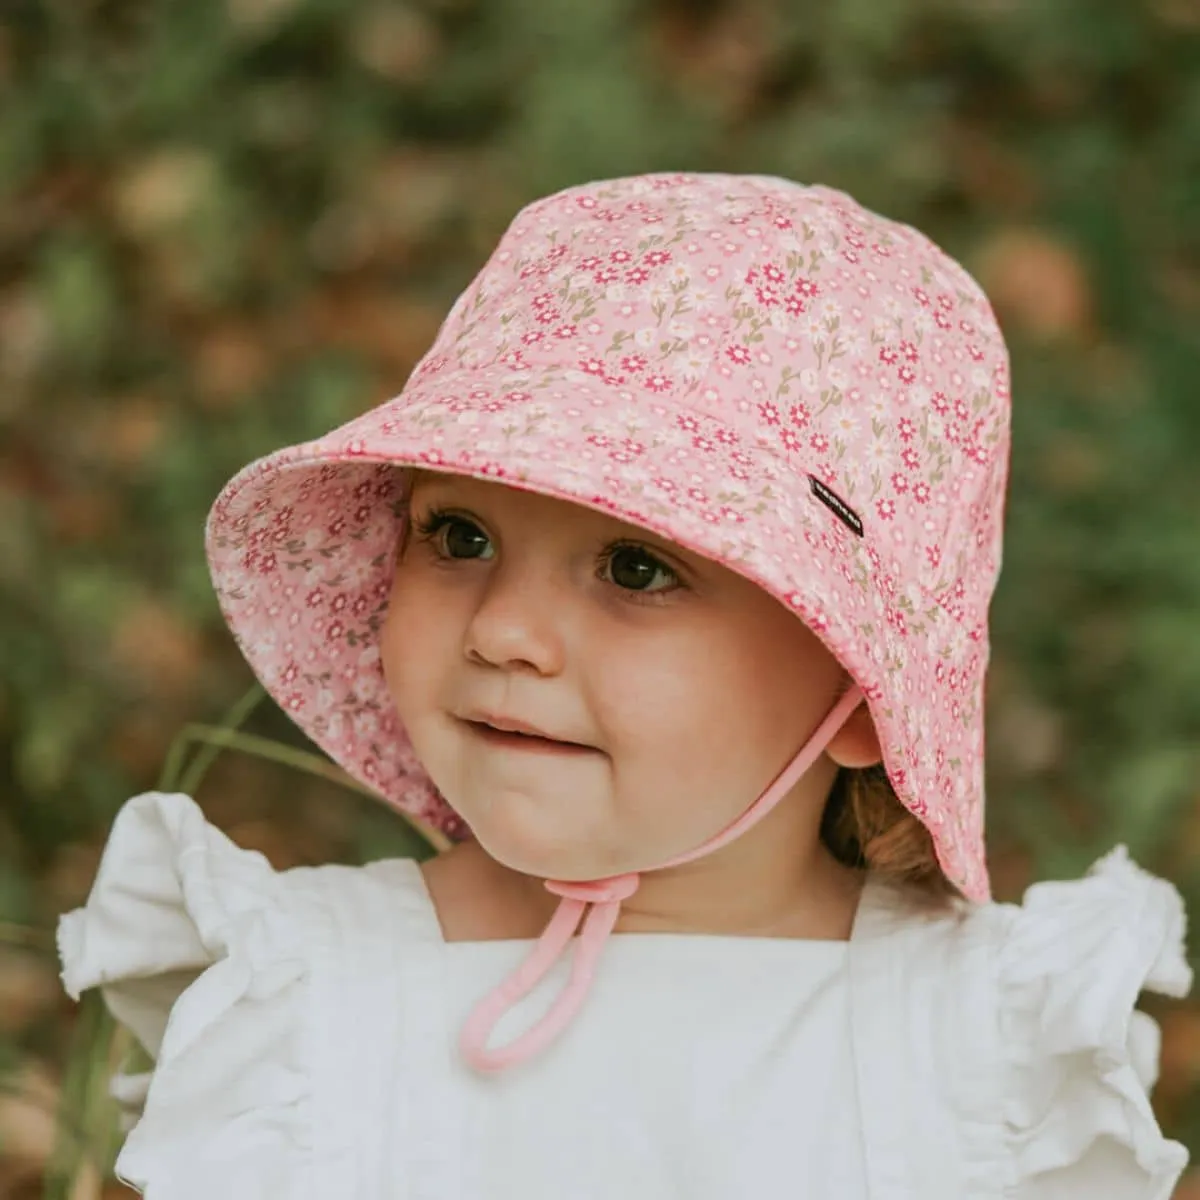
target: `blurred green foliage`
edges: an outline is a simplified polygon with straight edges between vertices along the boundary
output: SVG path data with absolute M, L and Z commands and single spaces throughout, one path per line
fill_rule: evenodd
M 1015 442 L 1006 567 L 994 613 L 989 804 L 997 889 L 1006 898 L 1036 875 L 1075 873 L 1117 839 L 1200 902 L 1200 487 L 1194 463 L 1200 431 L 1200 14 L 1193 0 L 673 0 L 6 0 L 0 13 L 0 977 L 0 1066 L 54 1092 L 71 1008 L 57 999 L 45 930 L 86 892 L 106 824 L 127 794 L 152 784 L 175 731 L 224 709 L 250 682 L 218 619 L 202 556 L 203 517 L 222 482 L 253 456 L 318 433 L 398 390 L 451 302 L 522 202 L 582 179 L 669 168 L 749 171 L 830 183 L 930 233 L 975 271 L 995 300 L 1014 352 Z M 231 760 L 206 784 L 205 806 L 280 862 L 375 854 L 396 831 L 375 809 Z M 1200 1146 L 1200 1011 L 1165 1009 L 1167 1049 L 1157 1104 L 1170 1132 Z M 257 733 L 296 740 L 276 712 L 255 716 Z M 9 1140 L 31 1162 L 41 1146 L 29 1128 Z

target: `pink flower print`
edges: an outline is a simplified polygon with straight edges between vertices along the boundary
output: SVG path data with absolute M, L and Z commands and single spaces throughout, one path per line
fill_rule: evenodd
M 916 345 L 910 340 L 901 340 L 899 347 L 899 351 L 902 357 L 909 363 L 915 363 L 919 361 L 919 351 Z
M 577 332 L 577 326 L 573 323 L 568 323 L 559 326 L 553 331 L 554 337 L 564 340 L 570 339 L 576 336 Z
M 492 478 L 503 478 L 507 476 L 507 471 L 501 464 L 490 461 L 483 464 L 480 470 L 481 474 L 485 477 Z
M 606 449 L 611 445 L 611 441 L 606 435 L 595 433 L 589 433 L 586 438 L 587 443 L 602 449 Z
M 632 255 L 630 251 L 622 247 L 611 252 L 610 256 L 610 261 L 623 265 L 629 263 L 632 259 Z
M 503 396 L 504 401 L 510 404 L 524 403 L 533 400 L 532 394 L 528 392 L 520 390 L 511 390 Z
M 692 440 L 693 447 L 703 453 L 709 454 L 714 452 L 716 447 L 713 441 L 702 435 L 695 435 Z
M 722 427 L 715 431 L 714 436 L 717 442 L 723 445 L 729 446 L 736 445 L 738 441 L 737 435 L 731 430 Z
M 958 420 L 964 422 L 968 420 L 970 416 L 970 410 L 964 399 L 958 397 L 954 404 L 954 412 Z
M 948 415 L 951 408 L 951 404 L 944 392 L 938 391 L 932 397 L 930 402 L 932 407 L 939 415 L 944 417 Z
M 738 344 L 727 347 L 725 353 L 727 358 L 736 365 L 747 365 L 751 360 L 751 354 L 749 349 L 743 345 Z
M 758 408 L 760 417 L 768 426 L 775 426 L 780 424 L 780 413 L 778 408 L 773 402 L 767 401 L 759 403 Z
M 902 364 L 898 369 L 897 374 L 901 382 L 907 386 L 915 382 L 916 378 L 916 373 L 912 367 L 906 364 Z
M 880 348 L 879 353 L 879 360 L 887 365 L 895 365 L 898 360 L 898 353 L 896 349 L 888 344 Z
M 584 373 L 597 376 L 601 376 L 605 374 L 605 365 L 602 359 L 595 356 L 579 360 L 579 367 Z
M 418 456 L 419 460 L 434 465 L 443 465 L 446 461 L 444 455 L 440 449 L 435 447 L 422 451 Z
M 265 576 L 274 572 L 277 567 L 277 559 L 274 551 L 269 551 L 262 555 L 257 564 L 257 569 L 258 573 Z
M 635 266 L 627 271 L 625 277 L 626 281 L 631 284 L 636 286 L 646 283 L 650 276 L 650 272 L 644 266 Z
M 915 435 L 915 426 L 912 420 L 906 417 L 901 417 L 897 423 L 897 431 L 900 438 L 906 442 L 911 441 Z
M 934 316 L 934 321 L 938 328 L 944 331 L 949 331 L 952 327 L 952 323 L 948 317 L 940 311 L 935 311 Z
M 905 494 L 908 490 L 909 485 L 907 477 L 899 472 L 895 472 L 891 477 L 891 483 L 894 490 L 899 494 Z
M 890 521 L 895 516 L 896 508 L 894 501 L 888 498 L 881 498 L 876 503 L 876 510 L 881 520 Z
M 776 264 L 772 262 L 768 262 L 763 266 L 762 271 L 765 278 L 772 284 L 779 284 L 783 282 L 785 278 L 784 271 Z
M 582 196 L 576 198 L 576 203 L 580 208 L 589 209 L 595 209 L 597 206 L 597 200 L 591 196 Z
M 968 354 L 974 362 L 979 363 L 984 361 L 985 356 L 982 350 L 977 346 L 970 344 L 967 347 Z
M 820 295 L 820 287 L 815 281 L 804 277 L 798 277 L 793 286 L 794 293 L 806 299 L 813 299 Z
M 672 256 L 670 251 L 659 249 L 647 252 L 642 260 L 647 266 L 656 267 L 664 265 L 671 261 Z
M 688 498 L 698 504 L 706 504 L 708 501 L 707 493 L 701 488 L 696 485 L 687 489 L 687 493 Z
M 791 428 L 783 427 L 780 432 L 780 441 L 788 451 L 797 452 L 802 448 L 803 444 L 802 440 Z
M 720 511 L 721 517 L 727 522 L 739 524 L 744 523 L 745 517 L 743 513 L 729 506 L 723 506 Z
M 818 465 L 815 472 L 821 480 L 831 487 L 835 485 L 837 481 L 837 472 L 834 466 L 826 460 Z
M 785 312 L 790 316 L 797 317 L 805 313 L 807 306 L 806 301 L 801 297 L 793 294 L 788 296 L 785 300 L 784 305 Z
M 941 564 L 941 549 L 939 545 L 933 544 L 925 548 L 926 559 L 930 567 L 935 569 Z
M 797 403 L 790 407 L 789 416 L 792 424 L 801 429 L 805 428 L 809 425 L 811 418 L 811 412 L 807 405 L 801 403 Z
M 901 459 L 905 467 L 910 470 L 916 470 L 919 466 L 919 457 L 914 449 L 910 446 L 904 448 L 901 455 Z
M 309 592 L 306 598 L 306 605 L 310 608 L 316 608 L 321 606 L 324 602 L 324 594 L 318 587 Z
M 890 606 L 886 611 L 886 616 L 889 624 L 902 636 L 907 635 L 907 625 L 903 612 Z
M 620 277 L 620 273 L 615 266 L 603 266 L 593 272 L 593 278 L 596 283 L 602 286 L 615 282 Z
M 913 296 L 922 307 L 929 307 L 931 302 L 928 294 L 923 288 L 917 287 L 913 287 L 912 292 Z
M 677 416 L 676 422 L 680 429 L 689 433 L 698 433 L 700 428 L 698 420 L 693 414 L 683 413 Z
M 545 335 L 543 331 L 539 330 L 528 330 L 522 335 L 521 340 L 524 345 L 529 346 L 534 345 L 544 340 Z
M 830 444 L 828 437 L 820 433 L 814 433 L 810 438 L 809 445 L 817 454 L 823 454 L 827 452 Z
M 918 481 L 913 486 L 913 497 L 919 503 L 923 504 L 928 503 L 931 497 L 931 490 L 928 484 L 923 481 Z
M 667 376 L 659 371 L 646 376 L 644 382 L 644 386 L 649 390 L 656 393 L 666 392 L 671 390 L 673 386 L 673 381 Z
M 716 525 L 721 523 L 721 515 L 711 510 L 706 509 L 701 511 L 701 518 L 707 523 L 711 525 Z
M 765 308 L 769 308 L 777 306 L 779 302 L 778 296 L 774 289 L 760 285 L 755 288 L 755 293 L 759 304 Z
M 654 485 L 661 491 L 670 495 L 675 493 L 678 489 L 678 486 L 674 480 L 664 477 L 657 477 L 654 481 Z
M 345 625 L 340 621 L 332 621 L 326 630 L 326 640 L 331 641 L 336 641 L 343 637 L 346 631 Z

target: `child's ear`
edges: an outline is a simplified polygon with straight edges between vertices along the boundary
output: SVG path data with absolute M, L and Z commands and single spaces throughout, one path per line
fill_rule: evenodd
M 845 724 L 833 738 L 826 749 L 826 754 L 841 768 L 861 769 L 877 765 L 882 761 L 881 745 L 870 713 L 865 702 L 857 707 Z

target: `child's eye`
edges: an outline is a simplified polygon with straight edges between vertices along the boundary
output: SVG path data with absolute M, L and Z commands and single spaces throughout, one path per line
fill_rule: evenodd
M 467 518 L 440 511 L 433 511 L 423 518 L 413 518 L 413 527 L 421 540 L 430 542 L 441 557 L 449 559 L 489 559 L 494 556 L 494 549 L 487 534 L 476 524 Z
M 601 577 L 628 591 L 646 593 L 656 593 L 670 590 L 679 585 L 680 581 L 675 571 L 655 557 L 644 548 L 636 545 L 618 544 L 607 549 L 603 554 L 600 570 Z

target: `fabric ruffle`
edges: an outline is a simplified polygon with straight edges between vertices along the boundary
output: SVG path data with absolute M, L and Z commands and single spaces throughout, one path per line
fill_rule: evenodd
M 1185 1147 L 1163 1136 L 1147 1097 L 1158 1073 L 1159 1033 L 1155 1021 L 1133 1008 L 1142 990 L 1180 998 L 1189 992 L 1193 978 L 1184 953 L 1185 917 L 1182 899 L 1171 884 L 1142 871 L 1120 846 L 1094 865 L 1082 881 L 1042 883 L 1028 889 L 1023 907 L 1014 910 L 999 959 L 1001 1051 L 1011 1068 L 1006 1121 L 1007 1194 L 1027 1200 L 1101 1195 L 1107 1200 L 1167 1200 L 1189 1159 Z
M 132 1110 L 145 1103 L 117 1161 L 117 1175 L 153 1200 L 274 1200 L 308 1195 L 303 1162 L 311 1147 L 309 1082 L 298 1035 L 307 967 L 301 932 L 283 904 L 281 878 L 260 854 L 240 849 L 207 822 L 194 802 L 184 795 L 149 793 L 131 799 L 118 815 L 87 905 L 62 917 L 58 934 L 63 983 L 70 996 L 99 985 L 112 1014 L 130 1030 L 157 1062 L 151 1077 L 118 1076 L 113 1093 Z

